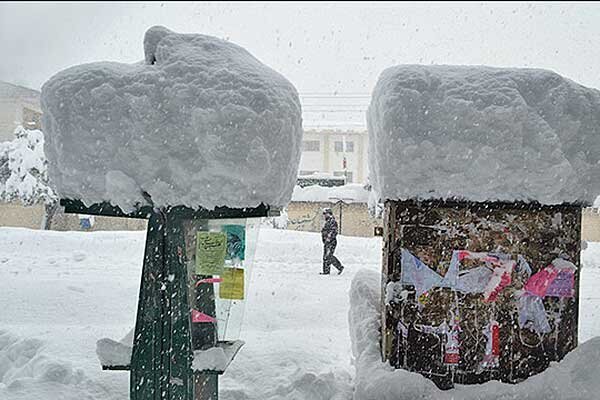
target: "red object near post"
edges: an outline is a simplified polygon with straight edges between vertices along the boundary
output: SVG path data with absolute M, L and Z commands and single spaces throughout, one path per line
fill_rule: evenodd
M 492 326 L 492 355 L 495 356 L 499 356 L 500 354 L 500 343 L 499 330 L 499 326 L 497 322 L 495 322 Z

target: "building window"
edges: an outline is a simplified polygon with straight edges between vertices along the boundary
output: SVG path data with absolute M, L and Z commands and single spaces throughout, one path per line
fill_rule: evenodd
M 303 141 L 303 151 L 310 152 L 316 152 L 320 151 L 320 142 L 317 140 L 307 140 Z
M 337 152 L 343 152 L 343 142 L 341 141 L 335 141 L 334 144 L 334 151 Z M 346 152 L 354 152 L 354 142 L 352 141 L 346 141 Z

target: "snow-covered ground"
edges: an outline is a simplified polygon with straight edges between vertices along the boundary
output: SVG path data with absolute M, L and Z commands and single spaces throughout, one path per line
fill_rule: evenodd
M 144 243 L 144 232 L 101 232 L 91 233 L 38 231 L 0 227 L 0 400 L 66 399 L 123 400 L 128 399 L 128 372 L 101 371 L 95 352 L 97 339 L 105 337 L 122 338 L 134 325 Z M 359 269 L 379 271 L 382 240 L 346 237 L 339 238 L 338 256 L 347 267 L 342 275 L 320 276 L 321 246 L 319 234 L 277 230 L 262 228 L 260 236 L 241 338 L 247 342 L 220 381 L 221 399 L 348 399 L 352 397 L 354 372 L 348 326 L 349 290 L 351 280 Z M 581 291 L 580 336 L 581 341 L 600 334 L 600 295 L 596 294 L 600 281 L 600 244 L 591 243 L 584 252 Z
M 91 233 L 38 231 L 0 227 L 0 400 L 102 399 L 128 399 L 128 372 L 101 371 L 95 351 L 97 340 L 104 337 L 122 338 L 134 325 L 145 233 L 141 232 L 99 232 Z M 261 228 L 260 236 L 241 338 L 247 342 L 220 381 L 221 399 L 351 399 L 353 371 L 348 326 L 348 291 L 355 271 L 364 268 L 379 271 L 381 241 L 377 238 L 369 239 L 341 237 L 337 253 L 347 268 L 342 275 L 320 276 L 322 247 L 319 234 Z

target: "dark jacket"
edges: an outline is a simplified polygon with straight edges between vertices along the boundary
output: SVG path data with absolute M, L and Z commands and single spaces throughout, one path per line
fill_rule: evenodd
M 338 226 L 337 222 L 333 216 L 330 215 L 326 217 L 325 223 L 321 231 L 322 235 L 322 239 L 323 243 L 328 243 L 336 241 L 336 239 L 338 232 Z

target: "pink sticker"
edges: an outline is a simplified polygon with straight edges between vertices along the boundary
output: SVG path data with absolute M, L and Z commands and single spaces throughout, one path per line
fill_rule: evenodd
M 530 293 L 542 298 L 546 296 L 546 293 L 550 285 L 555 279 L 560 271 L 551 264 L 535 274 L 531 276 L 525 285 L 525 290 Z
M 208 315 L 198 311 L 194 309 L 192 309 L 192 322 L 195 323 L 212 323 L 216 322 L 216 319 Z
M 223 279 L 219 277 L 217 278 L 208 278 L 200 280 L 194 285 L 197 286 L 198 286 L 203 283 L 219 283 L 223 281 Z

